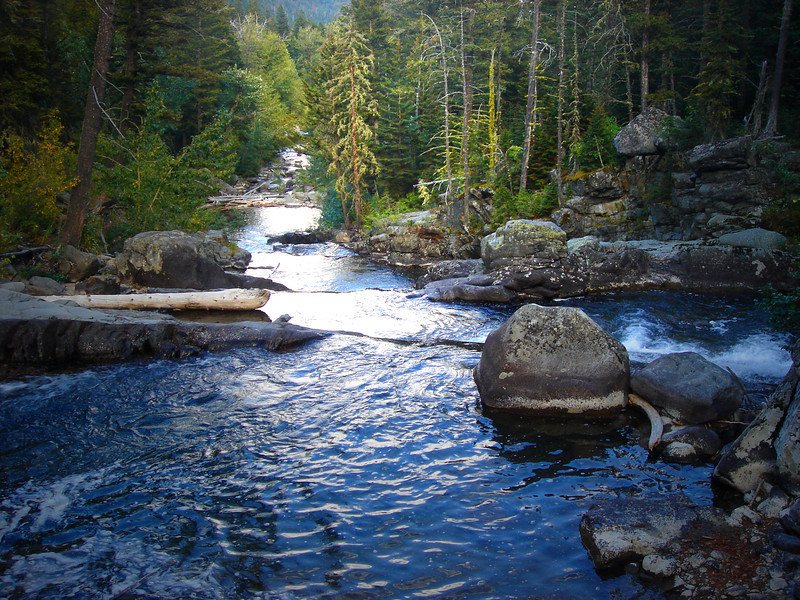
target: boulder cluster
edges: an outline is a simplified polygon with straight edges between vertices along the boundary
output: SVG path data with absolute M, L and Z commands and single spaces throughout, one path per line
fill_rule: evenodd
M 800 492 L 800 344 L 794 349 L 794 366 L 763 409 L 740 435 L 724 446 L 732 422 L 743 420 L 744 388 L 733 373 L 692 352 L 666 354 L 630 374 L 627 350 L 578 309 L 529 305 L 521 307 L 506 323 L 489 335 L 474 374 L 483 405 L 487 411 L 513 411 L 536 415 L 607 416 L 623 410 L 634 393 L 657 410 L 658 426 L 667 430 L 654 449 L 654 457 L 662 461 L 689 464 L 715 463 L 713 478 L 745 495 L 746 504 L 727 514 L 719 509 L 699 506 L 680 493 L 647 493 L 642 496 L 620 496 L 599 501 L 586 512 L 579 527 L 581 537 L 598 571 L 626 568 L 680 596 L 704 598 L 763 597 L 792 597 L 794 581 L 800 579 L 800 500 L 791 505 Z M 781 528 L 773 526 L 779 516 Z M 773 595 L 757 596 L 767 590 Z

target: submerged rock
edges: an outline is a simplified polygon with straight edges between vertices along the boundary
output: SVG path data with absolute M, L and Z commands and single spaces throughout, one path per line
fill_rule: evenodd
M 483 403 L 488 407 L 516 410 L 545 415 L 574 414 L 607 415 L 623 408 L 627 403 L 629 360 L 625 347 L 605 332 L 581 310 L 575 308 L 543 307 L 531 304 L 521 308 L 503 325 L 488 336 L 474 376 Z
M 721 419 L 730 415 L 740 407 L 743 399 L 743 390 L 733 375 L 694 352 L 668 354 L 659 358 L 642 368 L 631 377 L 631 389 L 655 406 L 663 409 L 673 417 L 684 423 L 703 423 Z
M 674 444 L 684 444 L 690 446 L 696 458 L 709 458 L 718 453 L 722 446 L 721 440 L 718 434 L 714 431 L 702 426 L 691 426 L 672 431 L 663 436 L 662 441 L 668 445 L 665 451 L 665 455 L 672 453 L 677 449 L 675 447 L 671 453 L 668 446 Z

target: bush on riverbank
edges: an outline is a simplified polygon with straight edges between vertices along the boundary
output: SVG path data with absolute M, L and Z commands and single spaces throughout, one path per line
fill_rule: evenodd
M 71 148 L 61 143 L 60 138 L 63 128 L 56 115 L 52 114 L 47 117 L 34 141 L 27 141 L 17 134 L 7 134 L 0 142 L 0 252 L 8 250 L 23 241 L 41 245 L 58 227 L 61 211 L 57 202 L 57 196 L 69 190 L 76 180 L 69 174 L 73 156 Z

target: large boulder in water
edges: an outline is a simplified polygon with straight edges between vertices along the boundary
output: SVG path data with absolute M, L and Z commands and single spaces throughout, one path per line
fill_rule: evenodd
M 528 220 L 511 220 L 498 229 L 494 233 L 483 238 L 481 242 L 481 257 L 488 269 L 493 269 L 504 264 L 507 259 L 534 257 L 555 260 L 564 257 L 568 254 L 566 233 L 553 222 Z
M 633 375 L 631 379 L 631 389 L 655 406 L 663 409 L 679 421 L 692 424 L 710 422 L 728 417 L 740 407 L 743 399 L 743 390 L 734 376 L 728 371 L 693 352 L 684 352 L 665 355 L 648 364 Z
M 503 325 L 488 336 L 479 363 L 473 374 L 484 405 L 494 408 L 515 410 L 544 415 L 584 414 L 605 415 L 618 411 L 626 405 L 629 379 L 629 359 L 625 347 L 605 332 L 581 310 L 575 308 L 543 307 L 531 304 L 521 308 Z

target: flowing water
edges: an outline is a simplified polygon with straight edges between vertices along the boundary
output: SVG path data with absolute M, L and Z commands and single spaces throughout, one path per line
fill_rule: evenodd
M 273 294 L 265 310 L 273 319 L 288 313 L 294 323 L 344 332 L 287 352 L 241 349 L 180 360 L 141 361 L 0 384 L 0 594 L 2 598 L 173 599 L 248 598 L 659 598 L 626 574 L 604 579 L 595 573 L 576 531 L 581 516 L 595 499 L 653 491 L 683 491 L 702 505 L 714 502 L 709 466 L 677 466 L 650 460 L 643 446 L 649 427 L 639 414 L 627 412 L 611 421 L 537 419 L 483 413 L 471 374 L 480 357 L 480 342 L 513 312 L 514 307 L 436 304 L 411 296 L 412 279 L 330 244 L 278 246 L 268 236 L 290 229 L 305 229 L 318 215 L 312 208 L 264 208 L 251 211 L 250 224 L 239 243 L 254 253 L 250 274 L 267 275 L 297 291 Z M 771 331 L 752 300 L 651 292 L 571 300 L 627 346 L 635 366 L 671 351 L 694 350 L 737 372 L 756 400 L 762 400 L 790 367 L 785 339 Z

